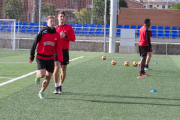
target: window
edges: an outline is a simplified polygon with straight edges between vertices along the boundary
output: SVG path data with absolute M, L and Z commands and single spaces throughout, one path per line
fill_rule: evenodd
M 168 8 L 170 8 L 170 5 L 168 5 Z
M 77 5 L 77 3 L 78 2 L 74 1 L 74 5 Z
M 29 23 L 31 21 L 30 12 L 29 14 Z
M 149 8 L 152 8 L 154 6 L 150 5 L 149 4 Z
M 67 1 L 65 1 L 65 7 L 67 5 Z
M 159 7 L 159 5 L 156 6 Z
M 165 9 L 165 5 L 162 5 L 162 8 Z

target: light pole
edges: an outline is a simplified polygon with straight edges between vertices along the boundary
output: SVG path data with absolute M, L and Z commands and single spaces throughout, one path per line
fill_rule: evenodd
M 116 43 L 116 33 L 117 19 L 117 0 L 111 0 L 110 2 L 111 6 L 110 11 L 110 27 L 109 42 L 109 53 L 115 53 Z
M 105 9 L 104 22 L 104 54 L 106 51 L 106 17 L 107 5 L 107 0 L 105 0 Z
M 92 12 L 91 20 L 91 24 L 93 24 L 93 14 Z M 93 1 L 95 0 L 92 0 L 92 4 L 91 11 L 93 10 Z
M 41 21 L 41 0 L 39 0 L 39 33 L 40 31 L 41 23 L 40 25 Z

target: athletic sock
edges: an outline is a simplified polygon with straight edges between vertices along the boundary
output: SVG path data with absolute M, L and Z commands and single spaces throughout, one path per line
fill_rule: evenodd
M 55 87 L 59 86 L 58 83 L 55 83 Z
M 43 93 L 41 90 L 39 93 Z
M 63 83 L 60 82 L 59 86 L 62 86 Z
M 148 64 L 146 64 L 145 67 L 148 68 Z

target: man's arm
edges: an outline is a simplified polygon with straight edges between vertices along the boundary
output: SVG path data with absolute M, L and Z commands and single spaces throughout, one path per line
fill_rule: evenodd
M 56 53 L 58 57 L 59 62 L 63 62 L 63 58 L 62 47 L 62 43 L 59 37 L 57 40 L 56 46 L 55 50 L 56 48 Z
M 41 40 L 42 34 L 40 32 L 35 38 L 35 39 L 30 51 L 30 56 L 29 61 L 33 62 L 31 61 L 33 61 L 35 56 L 34 57 L 36 47 L 38 42 Z
M 149 48 L 151 48 L 150 36 L 150 32 L 149 29 L 146 29 L 146 38 L 148 45 Z
M 69 32 L 70 34 L 65 36 L 65 39 L 71 41 L 75 41 L 76 37 L 75 39 L 75 34 L 73 29 L 74 28 L 70 27 Z

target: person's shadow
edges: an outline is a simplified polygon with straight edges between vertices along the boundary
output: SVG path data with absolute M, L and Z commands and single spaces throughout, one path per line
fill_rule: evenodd
M 152 103 L 147 103 L 141 102 L 143 103 L 137 102 L 126 102 L 112 101 L 98 100 L 94 100 L 80 99 L 62 98 L 61 95 L 68 95 L 83 96 L 89 96 L 104 97 L 120 98 L 139 99 L 145 99 L 149 100 L 152 99 L 163 100 L 176 101 L 180 101 L 180 99 L 172 98 L 162 98 L 150 97 L 146 97 L 130 96 L 122 96 L 112 95 L 98 94 L 82 93 L 64 92 L 66 93 L 63 93 L 57 98 L 58 97 L 54 98 L 45 98 L 48 99 L 59 99 L 70 100 L 83 101 L 92 102 L 103 103 L 122 104 L 137 104 L 144 105 L 142 104 L 147 105 L 153 105 L 168 106 L 180 106 L 180 104 L 168 104 Z

